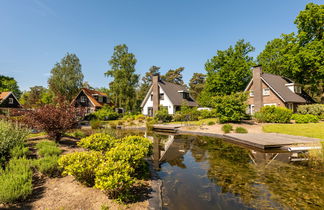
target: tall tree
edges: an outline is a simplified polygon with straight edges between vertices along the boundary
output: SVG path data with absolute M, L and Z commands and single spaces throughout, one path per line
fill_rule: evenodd
M 148 69 L 150 70 L 144 74 L 146 75 L 143 76 L 141 84 L 138 90 L 138 100 L 141 101 L 143 100 L 149 89 L 152 83 L 152 75 L 158 74 L 160 69 L 161 68 L 156 66 L 152 66 Z
M 201 73 L 194 73 L 189 83 L 189 89 L 191 96 L 195 99 L 197 99 L 199 95 L 202 91 L 204 87 L 205 83 L 206 75 Z
M 41 86 L 33 86 L 35 87 L 31 87 L 29 91 L 25 91 L 22 95 L 20 99 L 20 102 L 26 107 L 32 108 L 36 108 L 45 105 L 43 104 L 48 104 L 53 103 L 53 93 L 49 90 Z
M 61 59 L 60 63 L 56 63 L 54 67 L 51 71 L 51 75 L 48 81 L 49 87 L 52 92 L 58 97 L 65 97 L 69 101 L 71 101 L 73 97 L 77 94 L 79 90 L 82 86 L 84 77 L 81 70 L 81 66 L 79 58 L 75 54 L 71 54 L 67 53 L 65 57 Z
M 5 92 L 10 91 L 14 93 L 17 98 L 19 98 L 21 94 L 21 90 L 20 92 L 19 87 L 16 80 L 14 78 L 5 76 L 4 75 L 0 75 L 0 92 Z
M 174 69 L 170 69 L 166 74 L 161 76 L 161 79 L 165 81 L 181 85 L 185 85 L 184 84 L 182 73 L 184 69 L 184 67 L 179 67 L 179 68 L 172 70 Z
M 127 111 L 131 111 L 135 109 L 136 99 L 135 89 L 138 83 L 139 75 L 135 73 L 135 66 L 137 61 L 134 54 L 128 52 L 128 47 L 124 44 L 120 45 L 114 46 L 114 52 L 111 58 L 108 62 L 111 67 L 111 69 L 106 72 L 105 75 L 113 78 L 113 81 L 109 83 L 110 90 L 114 98 L 114 102 L 116 107 L 124 107 Z
M 319 5 L 310 3 L 306 5 L 305 10 L 301 11 L 296 18 L 295 23 L 298 29 L 298 34 L 290 33 L 292 34 L 282 34 L 281 37 L 268 42 L 264 50 L 258 56 L 258 61 L 263 67 L 264 71 L 275 74 L 291 78 L 298 83 L 303 84 L 309 94 L 319 101 L 324 100 L 324 53 L 323 27 L 324 13 L 324 5 Z
M 217 95 L 229 95 L 236 92 L 243 91 L 249 81 L 251 77 L 251 73 L 250 68 L 254 65 L 253 58 L 248 54 L 253 51 L 254 51 L 254 47 L 248 42 L 244 42 L 244 40 L 240 40 L 236 42 L 235 47 L 231 46 L 226 50 L 218 50 L 217 55 L 212 58 L 206 62 L 205 67 L 207 74 L 205 87 L 203 91 L 204 98 Z

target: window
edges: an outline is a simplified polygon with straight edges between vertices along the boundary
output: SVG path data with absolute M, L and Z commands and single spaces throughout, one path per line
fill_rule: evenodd
M 254 96 L 254 91 L 252 89 L 249 94 L 251 98 L 252 97 Z
M 103 98 L 104 97 L 100 96 L 99 95 L 98 100 L 101 104 L 103 102 Z
M 152 102 L 153 100 L 153 94 L 151 94 L 150 99 Z
M 275 103 L 271 103 L 267 104 L 262 105 L 264 106 L 277 106 L 277 104 Z
M 9 104 L 13 104 L 14 102 L 13 98 L 9 98 Z
M 160 96 L 160 100 L 164 100 L 164 93 L 161 93 Z
M 292 103 L 288 103 L 288 109 L 293 110 L 294 110 L 293 105 Z
M 270 94 L 270 89 L 268 88 L 264 88 L 263 91 L 263 95 L 265 96 L 269 96 Z
M 301 87 L 299 86 L 295 86 L 295 93 L 301 94 Z
M 85 96 L 81 96 L 81 101 L 82 103 L 86 102 L 86 97 Z

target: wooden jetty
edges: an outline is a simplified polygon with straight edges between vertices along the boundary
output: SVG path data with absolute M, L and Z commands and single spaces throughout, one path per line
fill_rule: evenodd
M 272 133 L 248 134 L 236 134 L 232 133 L 234 134 L 225 134 L 223 135 L 225 139 L 242 144 L 243 144 L 262 149 L 268 149 L 279 148 L 291 145 L 314 145 L 318 144 L 321 140 L 319 139 L 306 137 L 289 135 L 283 134 Z
M 154 126 L 153 124 L 153 129 L 154 131 L 158 131 L 171 133 L 175 133 L 179 130 L 177 129 L 183 126 L 179 124 L 155 124 Z

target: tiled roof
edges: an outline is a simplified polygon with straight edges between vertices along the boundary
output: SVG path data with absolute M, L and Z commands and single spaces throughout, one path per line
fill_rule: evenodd
M 6 98 L 7 97 L 12 93 L 10 92 L 0 92 L 0 101 Z
M 81 93 L 80 92 L 84 92 L 84 93 L 92 103 L 95 107 L 101 107 L 105 104 L 103 103 L 102 103 L 96 100 L 96 99 L 92 96 L 96 94 L 100 96 L 104 96 L 107 97 L 107 94 L 95 90 L 91 90 L 86 88 L 82 88 L 81 90 L 77 96 Z M 73 99 L 72 104 L 74 103 L 77 97 Z

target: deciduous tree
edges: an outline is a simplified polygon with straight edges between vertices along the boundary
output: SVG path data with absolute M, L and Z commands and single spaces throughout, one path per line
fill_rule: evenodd
M 189 83 L 189 90 L 191 95 L 194 99 L 198 99 L 197 98 L 202 91 L 204 87 L 205 83 L 206 75 L 201 73 L 194 73 Z
M 19 87 L 16 80 L 14 78 L 5 76 L 4 75 L 0 75 L 0 92 L 5 92 L 10 91 L 14 93 L 17 98 L 19 98 L 21 94 L 21 90 L 20 92 Z
M 166 74 L 161 76 L 161 79 L 168 82 L 174 83 L 180 85 L 184 85 L 184 83 L 182 73 L 184 69 L 184 67 L 179 67 L 179 68 L 172 70 L 174 69 L 170 69 Z

